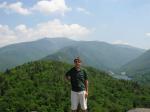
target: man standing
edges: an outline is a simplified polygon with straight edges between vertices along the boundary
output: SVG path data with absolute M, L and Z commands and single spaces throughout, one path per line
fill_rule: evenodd
M 78 57 L 74 59 L 74 64 L 75 66 L 69 70 L 66 74 L 66 76 L 65 74 L 67 80 L 71 81 L 72 90 L 71 91 L 71 106 L 72 112 L 77 112 L 77 108 L 80 103 L 81 108 L 83 112 L 86 112 L 87 108 L 87 104 L 88 88 L 88 79 L 86 71 L 82 68 L 81 67 L 81 61 L 79 57 Z

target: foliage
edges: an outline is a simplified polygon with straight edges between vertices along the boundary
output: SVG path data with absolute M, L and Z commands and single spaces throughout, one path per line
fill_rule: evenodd
M 127 74 L 129 76 L 134 80 L 139 82 L 141 84 L 150 85 L 150 50 L 147 50 L 146 52 L 141 55 L 137 58 L 126 64 L 120 68 L 120 71 L 125 71 Z
M 38 61 L 27 63 L 21 66 L 18 66 L 10 70 L 8 70 L 4 73 L 0 73 L 0 112 L 29 112 L 33 111 L 42 112 L 70 112 L 70 83 L 64 79 L 64 74 L 72 67 L 71 65 L 55 61 Z M 89 91 L 88 106 L 89 112 L 127 112 L 125 111 L 134 107 L 150 107 L 150 88 L 143 87 L 134 82 L 114 79 L 102 71 L 97 70 L 90 67 L 86 67 L 89 77 Z

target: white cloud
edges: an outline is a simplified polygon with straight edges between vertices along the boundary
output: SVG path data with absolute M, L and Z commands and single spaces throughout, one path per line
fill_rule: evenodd
M 77 10 L 79 12 L 86 13 L 84 14 L 91 15 L 91 13 L 85 9 L 80 7 L 78 7 Z
M 23 24 L 17 26 L 13 29 L 10 29 L 8 26 L 4 25 L 0 25 L 0 37 L 1 43 L 0 41 L 0 46 L 3 46 L 12 43 L 26 41 L 30 41 L 41 38 L 46 37 L 67 37 L 73 39 L 82 39 L 91 33 L 91 30 L 85 27 L 78 24 L 63 24 L 60 20 L 56 19 L 55 20 L 46 22 L 44 23 L 37 24 L 35 27 L 30 28 Z
M 6 25 L 1 25 L 0 23 L 0 38 L 1 42 L 0 40 L 0 46 L 2 46 L 6 44 L 6 43 L 9 44 L 13 42 L 17 39 L 15 34 L 14 31 L 13 31 Z
M 40 0 L 42 1 L 38 1 L 34 4 L 33 5 L 32 7 L 28 7 L 28 8 L 23 7 L 23 3 L 21 2 L 9 3 L 9 4 L 6 2 L 0 3 L 0 7 L 1 9 L 5 9 L 5 10 L 8 14 L 8 10 L 10 12 L 12 12 L 12 11 L 22 15 L 28 15 L 36 11 L 46 14 L 59 14 L 64 15 L 65 13 L 66 12 L 71 10 L 71 8 L 66 5 L 65 0 Z
M 57 19 L 53 20 L 55 21 L 49 21 L 45 23 L 38 24 L 36 30 L 36 31 L 40 33 L 37 35 L 43 36 L 41 37 L 45 36 L 52 37 L 50 36 L 59 37 L 63 37 L 61 36 L 65 37 L 76 38 L 86 36 L 89 32 L 89 30 L 85 27 L 82 26 L 78 24 L 69 24 L 71 25 L 61 23 L 61 21 Z
M 41 0 L 43 1 L 39 1 L 32 7 L 32 11 L 33 10 L 39 11 L 46 14 L 57 13 L 61 13 L 59 14 L 64 15 L 65 12 L 71 10 L 71 8 L 69 8 L 66 4 L 64 0 L 50 0 L 52 1 L 48 0 Z
M 117 40 L 112 43 L 114 44 L 121 44 L 128 45 L 130 44 L 126 42 L 121 40 Z
M 4 2 L 0 4 L 0 8 L 5 8 L 7 4 L 7 2 Z
M 146 36 L 150 37 L 150 33 L 145 33 Z
M 26 25 L 22 24 L 21 24 L 17 26 L 16 26 L 15 30 L 17 30 L 17 31 L 26 33 L 27 32 L 27 28 Z
M 27 15 L 31 14 L 31 10 L 30 12 L 29 9 L 23 7 L 23 6 L 22 2 L 18 2 L 10 4 L 6 3 L 8 2 L 4 2 L 0 4 L 0 8 L 6 9 L 7 10 L 11 12 L 12 11 L 18 13 L 22 15 Z

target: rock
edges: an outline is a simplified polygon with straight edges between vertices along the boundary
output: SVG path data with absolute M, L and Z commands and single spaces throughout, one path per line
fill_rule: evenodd
M 127 112 L 150 112 L 150 109 L 146 108 L 138 108 L 130 110 Z

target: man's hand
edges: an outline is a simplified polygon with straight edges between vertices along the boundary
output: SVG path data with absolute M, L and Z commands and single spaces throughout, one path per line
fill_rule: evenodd
M 85 80 L 85 98 L 89 97 L 88 96 L 88 80 Z
M 88 96 L 88 92 L 86 90 L 85 92 L 85 98 L 89 97 Z

